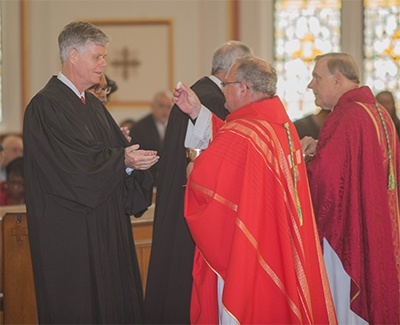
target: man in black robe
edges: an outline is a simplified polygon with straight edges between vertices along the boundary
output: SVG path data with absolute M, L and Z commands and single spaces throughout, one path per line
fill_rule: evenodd
M 188 124 L 188 116 L 180 111 L 178 107 L 174 105 L 170 114 L 163 147 L 163 154 L 159 162 L 159 170 L 152 245 L 147 282 L 145 300 L 145 310 L 146 324 L 190 324 L 190 305 L 192 285 L 192 271 L 194 252 L 194 243 L 183 215 L 183 205 L 186 180 L 186 170 L 187 162 L 184 143 Z M 201 78 L 191 87 L 204 105 L 223 120 L 229 112 L 224 108 L 225 100 L 220 84 L 234 60 L 239 57 L 252 55 L 252 50 L 245 44 L 235 41 L 228 41 L 215 50 L 213 55 L 211 76 Z
M 141 149 L 157 151 L 158 155 L 162 158 L 162 150 L 164 138 L 169 116 L 173 105 L 172 100 L 172 93 L 169 91 L 160 91 L 155 94 L 151 106 L 151 112 L 135 123 L 131 130 L 130 135 L 134 140 L 135 143 L 139 144 Z M 154 179 L 154 185 L 157 186 L 158 168 L 158 164 L 155 164 L 149 169 Z
M 131 227 L 130 214 L 140 215 L 151 203 L 152 178 L 147 170 L 159 159 L 154 151 L 137 150 L 137 145 L 129 145 L 128 136 L 123 134 L 109 113 L 97 98 L 84 90 L 97 82 L 106 65 L 105 59 L 108 37 L 94 25 L 86 22 L 74 22 L 67 25 L 59 36 L 59 41 L 62 70 L 57 76 L 53 76 L 48 83 L 30 102 L 25 112 L 23 129 L 26 197 L 29 235 L 37 301 L 39 323 L 48 324 L 86 324 L 143 323 L 143 305 L 142 288 Z
M 300 139 L 306 136 L 309 136 L 315 139 L 318 139 L 320 130 L 326 118 L 331 111 L 322 109 L 316 114 L 311 114 L 304 117 L 295 121 L 294 124 L 298 133 Z

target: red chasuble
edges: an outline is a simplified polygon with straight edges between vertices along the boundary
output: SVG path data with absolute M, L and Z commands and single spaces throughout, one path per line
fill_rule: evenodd
M 339 257 L 345 270 L 351 278 L 351 289 L 350 293 L 351 309 L 368 322 L 374 324 L 400 324 L 400 270 L 399 227 L 399 193 L 398 189 L 399 179 L 399 141 L 396 134 L 396 130 L 389 115 L 382 106 L 376 106 L 376 101 L 369 87 L 362 87 L 345 93 L 327 118 L 320 134 L 316 154 L 308 165 L 310 185 L 318 228 L 321 239 L 325 238 Z
M 224 281 L 222 301 L 227 312 L 241 324 L 322 324 L 335 323 L 336 319 L 322 256 L 312 209 L 305 167 L 296 130 L 290 121 L 279 98 L 273 97 L 241 108 L 229 115 L 226 123 L 219 129 L 209 147 L 196 160 L 187 185 L 185 204 L 185 216 L 196 245 L 196 251 L 193 273 L 194 280 L 191 309 L 191 323 L 218 324 L 217 289 L 217 275 Z M 222 126 L 214 116 L 213 127 Z

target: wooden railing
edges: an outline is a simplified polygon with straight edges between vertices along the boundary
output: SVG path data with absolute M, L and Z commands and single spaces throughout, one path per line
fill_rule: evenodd
M 25 206 L 15 206 L 11 207 L 0 207 L 0 299 L 1 303 L 0 314 L 0 324 L 37 324 L 36 301 L 35 296 L 28 235 L 27 217 L 26 213 Z M 143 290 L 146 286 L 147 274 L 151 247 L 154 207 L 153 205 L 140 219 L 133 218 L 131 219 L 139 265 L 142 280 Z

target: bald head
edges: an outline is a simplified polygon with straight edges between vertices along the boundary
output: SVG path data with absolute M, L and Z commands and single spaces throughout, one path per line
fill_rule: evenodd
M 254 57 L 256 58 L 251 58 L 248 60 L 253 62 L 261 68 L 266 72 L 268 73 L 272 73 L 272 68 L 269 63 L 259 58 L 258 58 Z
M 353 58 L 349 54 L 343 53 L 337 53 L 334 52 L 330 53 L 325 53 L 327 54 L 317 56 L 315 59 L 316 65 L 320 61 L 325 60 L 328 69 L 331 74 L 334 74 L 335 72 L 339 72 L 346 78 L 350 81 L 358 84 L 360 83 L 359 70 Z
M 254 102 L 269 98 L 274 97 L 276 93 L 277 75 L 274 68 L 269 64 L 260 58 L 248 57 L 244 57 L 236 60 L 229 70 L 223 84 L 223 90 L 226 100 L 225 107 L 231 112 L 232 112 Z
M 236 67 L 236 80 L 239 80 L 245 83 L 252 92 L 257 93 L 262 97 L 272 97 L 276 95 L 277 79 L 277 75 L 275 69 L 271 67 L 271 65 L 265 61 L 259 58 L 253 57 L 238 58 L 234 63 Z
M 4 153 L 4 157 L 3 166 L 7 166 L 9 162 L 10 162 L 15 159 L 23 156 L 23 141 L 21 136 L 17 135 L 8 135 L 3 139 L 2 144 L 3 149 Z
M 166 125 L 168 121 L 169 115 L 171 111 L 173 105 L 172 98 L 172 93 L 169 91 L 161 91 L 157 93 L 156 93 L 153 100 L 152 105 L 152 113 L 155 120 L 159 122 L 163 125 Z

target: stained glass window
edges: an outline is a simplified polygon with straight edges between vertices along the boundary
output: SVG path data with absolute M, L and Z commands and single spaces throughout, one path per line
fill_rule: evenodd
M 291 119 L 294 120 L 316 111 L 313 92 L 306 87 L 311 80 L 313 60 L 317 55 L 329 52 L 340 52 L 340 29 L 341 17 L 340 12 L 341 0 L 275 0 L 275 65 L 278 76 L 278 93 L 284 104 Z
M 392 92 L 397 102 L 397 107 L 400 108 L 400 6 L 400 0 L 364 0 L 364 7 L 365 26 L 364 45 L 365 56 L 364 67 L 364 75 L 365 83 L 370 86 L 375 94 L 383 90 L 388 90 Z

